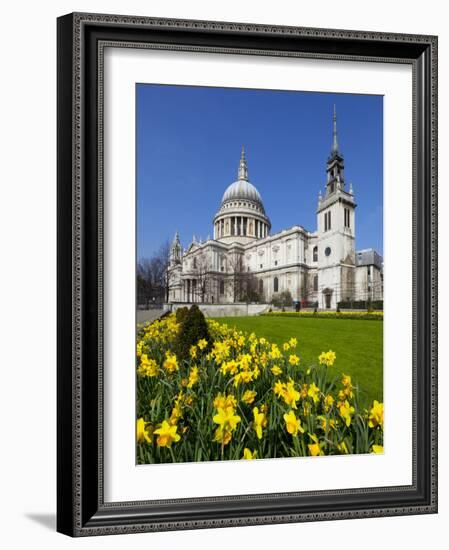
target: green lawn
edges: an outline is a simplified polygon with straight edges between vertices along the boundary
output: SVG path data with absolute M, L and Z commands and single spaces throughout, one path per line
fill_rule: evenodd
M 367 406 L 374 399 L 383 400 L 383 322 L 367 320 L 288 318 L 259 316 L 261 317 L 239 317 L 217 318 L 218 321 L 248 332 L 255 332 L 258 337 L 264 336 L 270 341 L 280 344 L 292 337 L 296 337 L 298 341 L 297 351 L 303 365 L 316 364 L 318 355 L 323 351 L 332 350 L 336 352 L 337 358 L 333 368 L 338 372 L 351 375 L 353 385 L 358 385 L 360 400 L 363 406 Z

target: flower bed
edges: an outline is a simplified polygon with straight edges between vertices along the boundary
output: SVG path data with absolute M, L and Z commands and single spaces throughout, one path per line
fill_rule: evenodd
M 383 321 L 383 311 L 374 311 L 370 312 L 364 311 L 317 311 L 316 313 L 312 311 L 302 311 L 298 312 L 286 311 L 273 311 L 265 313 L 261 315 L 268 316 L 299 317 L 314 318 L 343 319 L 377 320 Z
M 333 368 L 337 358 L 331 350 L 321 353 L 314 365 L 302 365 L 300 358 L 300 345 L 293 337 L 279 346 L 257 336 L 232 329 L 215 321 L 208 321 L 210 342 L 203 338 L 190 347 L 188 358 L 181 360 L 174 353 L 181 327 L 174 314 L 152 324 L 139 327 L 137 346 L 137 463 L 184 462 L 229 459 L 244 459 L 383 452 L 383 404 L 376 401 L 366 411 L 360 408 L 358 402 L 358 388 L 348 375 L 336 375 Z

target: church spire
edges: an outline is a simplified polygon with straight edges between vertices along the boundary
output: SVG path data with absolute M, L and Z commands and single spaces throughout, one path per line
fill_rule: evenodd
M 241 154 L 238 171 L 238 179 L 241 180 L 248 180 L 248 173 L 245 155 L 244 147 L 242 144 Z
M 336 105 L 334 103 L 333 120 L 333 136 L 332 153 L 337 153 L 338 151 L 337 127 L 337 125 Z

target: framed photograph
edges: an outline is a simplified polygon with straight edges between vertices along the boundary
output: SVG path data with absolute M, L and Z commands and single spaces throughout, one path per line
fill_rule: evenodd
M 58 532 L 80 536 L 428 513 L 437 512 L 437 37 L 78 13 L 58 18 Z

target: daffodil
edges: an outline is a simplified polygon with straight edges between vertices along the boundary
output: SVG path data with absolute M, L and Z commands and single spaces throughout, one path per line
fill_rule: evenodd
M 329 367 L 333 366 L 334 362 L 335 362 L 336 356 L 335 352 L 334 352 L 330 350 L 327 352 L 322 352 L 318 358 L 320 366 L 321 365 L 325 365 Z
M 309 387 L 307 393 L 308 396 L 312 398 L 313 402 L 316 403 L 319 401 L 319 388 L 314 384 L 316 383 L 312 383 Z
M 290 344 L 287 342 L 286 341 L 283 345 L 283 349 L 284 351 L 288 351 L 290 348 Z
M 197 357 L 197 346 L 193 345 L 190 348 L 190 352 L 189 350 L 190 356 L 193 360 L 194 359 Z
M 145 441 L 151 444 L 152 442 L 151 434 L 149 432 L 151 431 L 151 427 L 143 418 L 139 418 L 136 423 L 136 430 L 137 442 L 140 443 L 144 441 Z
M 339 411 L 340 415 L 345 421 L 347 427 L 349 427 L 351 423 L 351 418 L 355 411 L 354 407 L 350 405 L 347 399 L 344 403 L 340 403 L 339 406 Z
M 332 406 L 334 402 L 334 398 L 333 397 L 331 394 L 325 395 L 324 402 L 326 412 L 328 412 Z
M 231 440 L 232 439 L 232 435 L 230 431 L 224 430 L 220 427 L 218 427 L 215 432 L 214 437 L 214 441 L 219 443 L 223 445 L 227 445 Z
M 349 454 L 349 451 L 345 442 L 344 441 L 338 444 L 337 445 L 338 450 L 343 454 Z
M 301 420 L 296 417 L 294 411 L 292 410 L 285 414 L 283 416 L 286 426 L 287 432 L 295 437 L 299 432 L 304 433 L 304 429 L 301 425 Z
M 172 352 L 167 351 L 166 354 L 166 358 L 164 362 L 164 367 L 167 371 L 171 373 L 175 371 L 179 370 L 179 367 L 176 355 L 171 353 Z
M 295 354 L 291 354 L 289 357 L 289 363 L 294 366 L 298 365 L 300 361 L 300 358 Z
M 189 378 L 187 386 L 188 388 L 192 388 L 198 381 L 199 377 L 199 370 L 197 366 L 193 366 L 189 374 Z
M 200 339 L 197 344 L 200 350 L 204 350 L 207 347 L 208 343 L 206 339 Z
M 292 337 L 291 339 L 290 337 L 289 343 L 290 347 L 295 348 L 297 345 L 297 339 Z
M 158 371 L 157 364 L 154 359 L 148 358 L 147 354 L 141 354 L 141 359 L 140 364 L 137 370 L 138 375 L 142 376 L 153 377 L 157 375 Z
M 374 399 L 373 406 L 370 411 L 368 423 L 369 427 L 374 428 L 378 426 L 383 427 L 384 413 L 384 407 L 383 403 L 379 403 L 376 399 L 375 401 Z
M 237 424 L 241 421 L 241 417 L 235 414 L 234 407 L 229 407 L 223 408 L 219 407 L 217 411 L 217 414 L 213 416 L 213 422 L 219 425 L 221 429 L 227 431 L 231 432 L 236 429 Z
M 242 401 L 249 405 L 253 403 L 255 398 L 257 394 L 257 392 L 252 390 L 246 390 L 242 397 Z
M 177 425 L 170 425 L 165 419 L 158 429 L 154 430 L 154 434 L 158 435 L 157 441 L 157 445 L 161 447 L 171 447 L 172 442 L 177 442 L 180 440 L 180 436 L 177 432 Z
M 322 456 L 325 454 L 324 453 L 317 437 L 315 434 L 309 434 L 309 437 L 312 439 L 313 443 L 309 444 L 308 445 L 309 452 L 311 456 Z
M 221 408 L 223 408 L 221 409 L 232 407 L 230 408 L 235 408 L 237 405 L 237 401 L 235 397 L 231 394 L 227 395 L 219 393 L 214 399 L 213 405 L 217 410 Z
M 247 460 L 257 459 L 257 450 L 251 452 L 251 450 L 245 447 L 242 459 Z
M 265 413 L 261 412 L 259 412 L 259 408 L 254 406 L 253 410 L 254 424 L 254 428 L 256 432 L 258 439 L 261 439 L 263 434 L 263 428 L 265 428 L 267 424 L 267 418 Z
M 282 374 L 282 369 L 277 365 L 275 365 L 270 369 L 274 376 L 280 376 L 278 375 Z
M 372 449 L 371 452 L 375 454 L 383 454 L 384 452 L 384 447 L 381 445 L 372 445 Z
M 282 395 L 283 399 L 287 405 L 291 406 L 292 409 L 297 409 L 297 404 L 295 403 L 299 400 L 300 396 L 299 392 L 294 388 L 294 382 L 291 378 L 287 384 L 286 383 L 285 389 Z

